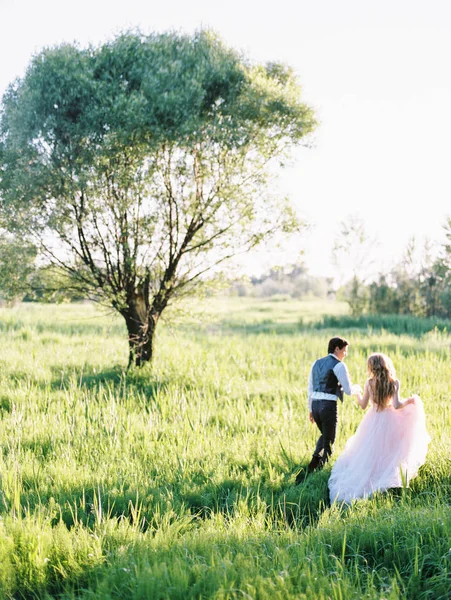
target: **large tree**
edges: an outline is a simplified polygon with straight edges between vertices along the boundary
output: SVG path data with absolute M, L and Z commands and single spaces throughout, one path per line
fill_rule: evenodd
M 270 193 L 268 179 L 291 147 L 301 143 L 316 126 L 312 110 L 300 101 L 300 87 L 291 69 L 279 64 L 253 65 L 210 32 L 204 30 L 192 36 L 172 33 L 144 36 L 137 32 L 124 34 L 100 47 L 81 49 L 71 44 L 47 49 L 33 58 L 24 77 L 11 85 L 3 98 L 0 119 L 0 207 L 12 230 L 37 245 L 41 254 L 67 273 L 71 287 L 113 307 L 126 319 L 131 361 L 139 365 L 151 359 L 155 328 L 164 309 L 180 294 L 195 291 L 198 282 L 237 252 L 251 248 L 278 231 L 294 231 L 299 224 L 288 202 Z

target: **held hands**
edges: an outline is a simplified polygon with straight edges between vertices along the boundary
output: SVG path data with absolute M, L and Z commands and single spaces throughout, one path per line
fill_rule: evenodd
M 314 423 L 315 422 L 313 417 L 313 413 L 311 411 L 309 414 L 309 419 L 311 423 Z

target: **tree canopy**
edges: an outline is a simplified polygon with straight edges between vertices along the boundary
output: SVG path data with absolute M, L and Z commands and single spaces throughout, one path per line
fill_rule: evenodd
M 81 48 L 66 44 L 44 50 L 33 58 L 24 77 L 11 85 L 3 98 L 0 117 L 0 208 L 10 230 L 36 245 L 41 256 L 67 273 L 67 285 L 114 308 L 124 316 L 129 331 L 130 359 L 140 364 L 152 358 L 152 340 L 159 317 L 168 304 L 183 293 L 192 292 L 204 275 L 238 252 L 249 249 L 278 231 L 293 232 L 300 225 L 288 200 L 273 194 L 268 184 L 272 165 L 283 161 L 290 148 L 301 143 L 316 126 L 313 110 L 300 101 L 300 86 L 291 68 L 277 63 L 255 66 L 211 32 L 201 31 L 193 35 L 125 33 L 100 47 Z

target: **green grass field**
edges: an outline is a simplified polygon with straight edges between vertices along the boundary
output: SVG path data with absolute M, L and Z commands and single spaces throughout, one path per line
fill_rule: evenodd
M 0 598 L 120 599 L 282 599 L 447 599 L 451 593 L 451 475 L 450 344 L 449 323 L 395 317 L 350 319 L 344 304 L 280 300 L 216 299 L 187 304 L 158 330 L 154 366 L 126 373 L 127 343 L 122 319 L 89 305 L 26 305 L 0 310 L 1 361 L 0 382 Z M 393 358 L 405 395 L 416 392 L 424 399 L 431 442 L 426 464 L 407 490 L 379 495 L 343 508 L 328 505 L 327 484 L 330 466 L 296 486 L 293 480 L 298 466 L 308 461 L 318 433 L 307 417 L 306 386 L 311 361 L 325 353 L 329 337 L 338 333 L 351 340 L 347 363 L 354 380 L 364 384 L 367 355 L 382 350 Z M 348 396 L 341 408 L 336 457 L 364 415 Z

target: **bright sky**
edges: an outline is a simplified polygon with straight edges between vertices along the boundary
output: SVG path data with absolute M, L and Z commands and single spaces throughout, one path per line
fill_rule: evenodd
M 71 3 L 60 0 L 0 0 L 0 95 L 14 78 L 22 76 L 31 56 L 41 49 L 64 41 L 97 44 L 126 29 L 138 27 L 145 33 L 173 29 L 190 32 L 204 26 L 216 30 L 227 44 L 242 50 L 252 59 L 258 61 L 283 61 L 294 67 L 303 86 L 304 100 L 313 106 L 321 123 L 312 148 L 300 150 L 294 166 L 282 175 L 281 186 L 291 197 L 300 214 L 313 225 L 310 233 L 280 255 L 280 261 L 293 261 L 303 247 L 307 263 L 314 274 L 331 274 L 330 256 L 334 238 L 341 229 L 340 222 L 354 215 L 364 220 L 369 234 L 379 239 L 377 265 L 385 266 L 401 254 L 410 238 L 440 240 L 444 221 L 451 213 L 451 68 L 451 1 L 440 0 L 280 0 L 266 4 L 260 0 L 170 0 L 79 0 Z

